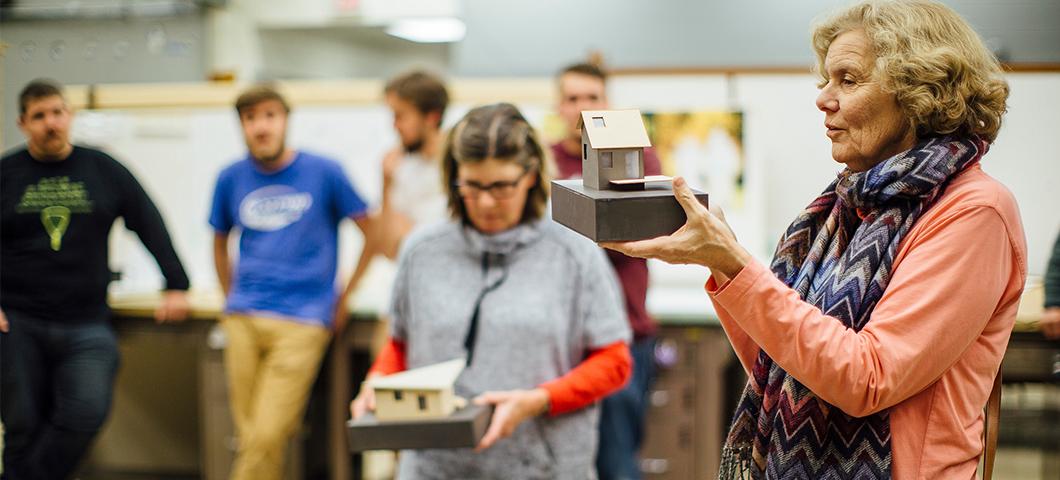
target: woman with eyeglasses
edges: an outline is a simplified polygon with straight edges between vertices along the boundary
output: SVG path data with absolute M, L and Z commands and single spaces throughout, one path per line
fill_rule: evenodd
M 502 103 L 472 109 L 450 132 L 443 156 L 443 178 L 448 188 L 452 221 L 416 232 L 403 245 L 391 303 L 391 338 L 368 374 L 370 378 L 466 356 L 469 364 L 455 384 L 457 395 L 495 407 L 487 432 L 475 449 L 402 451 L 398 479 L 504 478 L 595 479 L 594 461 L 597 439 L 597 401 L 624 385 L 630 374 L 629 331 L 620 291 L 602 251 L 595 245 L 543 217 L 548 188 L 544 150 L 530 125 L 514 106 Z M 354 419 L 374 408 L 373 392 L 365 387 L 350 406 Z

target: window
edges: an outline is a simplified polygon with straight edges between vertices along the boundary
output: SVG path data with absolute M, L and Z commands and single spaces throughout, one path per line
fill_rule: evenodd
M 584 144 L 583 142 L 583 160 L 586 160 L 587 158 L 587 144 Z
M 605 122 L 603 117 L 592 117 L 593 126 L 595 127 L 602 128 L 606 127 Z
M 613 159 L 612 152 L 608 151 L 609 152 L 600 152 L 600 162 L 602 168 L 609 168 L 607 169 L 613 168 Z
M 402 401 L 403 399 L 403 392 L 400 390 L 396 390 L 392 393 L 394 394 L 394 399 L 397 401 Z
M 637 178 L 642 176 L 640 169 L 640 151 L 628 151 L 625 155 L 625 166 L 627 175 L 631 178 Z
M 418 395 L 418 405 L 420 410 L 423 411 L 427 410 L 427 399 L 425 395 Z

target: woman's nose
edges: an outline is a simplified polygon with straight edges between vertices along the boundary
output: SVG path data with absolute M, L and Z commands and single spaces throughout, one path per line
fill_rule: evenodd
M 821 89 L 819 94 L 816 99 L 816 105 L 819 110 L 826 112 L 833 112 L 838 110 L 838 102 L 834 95 L 830 86 L 827 85 Z
M 492 192 L 484 190 L 479 190 L 475 192 L 477 204 L 482 207 L 491 207 L 496 204 L 496 200 L 493 196 Z

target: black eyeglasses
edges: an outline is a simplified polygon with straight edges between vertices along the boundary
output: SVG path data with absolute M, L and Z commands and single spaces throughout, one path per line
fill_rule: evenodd
M 478 192 L 486 192 L 493 198 L 498 200 L 510 198 L 516 193 L 519 182 L 531 171 L 527 169 L 516 178 L 510 181 L 498 181 L 485 185 L 472 181 L 457 181 L 452 185 L 463 198 L 477 198 Z

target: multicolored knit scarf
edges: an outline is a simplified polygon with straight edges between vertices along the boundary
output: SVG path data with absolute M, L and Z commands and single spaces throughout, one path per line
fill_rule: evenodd
M 953 176 L 982 157 L 989 145 L 983 140 L 942 137 L 922 141 L 908 151 L 884 161 L 864 172 L 845 171 L 793 221 L 780 241 L 771 268 L 774 274 L 799 294 L 801 298 L 858 332 L 865 326 L 889 282 L 892 264 L 900 243 L 923 212 L 933 204 Z M 888 411 L 856 419 L 823 401 L 771 359 L 764 351 L 760 352 L 726 438 L 719 479 L 889 479 L 891 475 L 891 438 Z

